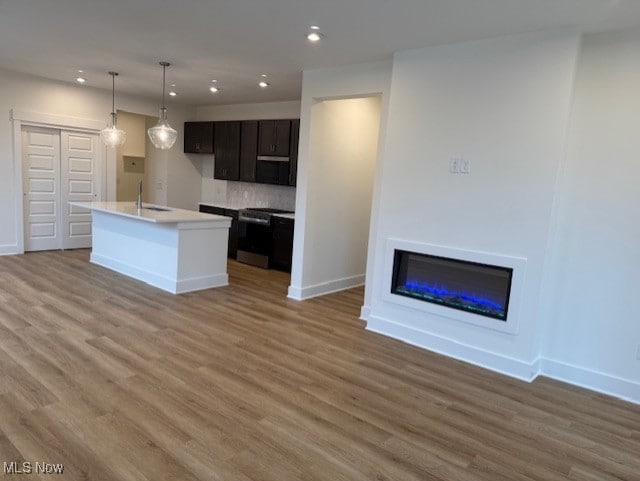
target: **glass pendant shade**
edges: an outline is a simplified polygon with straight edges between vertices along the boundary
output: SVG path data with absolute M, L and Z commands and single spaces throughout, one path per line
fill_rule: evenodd
M 103 143 L 109 147 L 115 148 L 121 146 L 125 143 L 126 139 L 126 133 L 124 130 L 117 128 L 117 115 L 115 112 L 111 114 L 112 118 L 111 125 L 100 132 L 100 136 Z
M 148 134 L 151 141 L 155 147 L 164 150 L 171 149 L 177 138 L 177 131 L 171 127 L 167 121 L 166 114 L 166 108 L 160 108 L 159 122 L 156 125 L 148 129 Z
M 118 147 L 124 144 L 126 140 L 126 132 L 117 127 L 117 115 L 115 111 L 115 77 L 119 74 L 116 72 L 108 72 L 112 77 L 112 104 L 111 121 L 110 125 L 101 131 L 100 134 L 101 139 L 106 146 L 113 148 Z
M 158 122 L 155 126 L 148 129 L 148 136 L 155 147 L 164 150 L 170 149 L 174 144 L 177 138 L 177 131 L 170 126 L 167 120 L 167 110 L 164 103 L 165 97 L 165 90 L 166 76 L 165 78 L 166 67 L 171 64 L 167 62 L 160 62 L 160 64 L 163 68 L 163 79 L 162 102 L 162 106 L 160 109 L 160 113 Z

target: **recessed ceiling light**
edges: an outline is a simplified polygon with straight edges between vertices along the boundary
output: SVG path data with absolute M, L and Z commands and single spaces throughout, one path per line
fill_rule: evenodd
M 177 93 L 175 91 L 171 91 L 170 90 L 169 95 L 173 97 L 177 96 Z
M 263 78 L 267 78 L 267 74 L 261 74 L 262 79 Z
M 76 72 L 80 73 L 84 73 L 84 71 L 83 70 L 79 70 Z
M 176 87 L 176 85 L 174 82 L 172 85 L 171 83 L 171 87 Z
M 312 30 L 319 30 L 320 28 L 319 26 L 315 25 L 311 25 L 310 28 Z
M 270 83 L 269 83 L 265 81 L 261 81 L 257 84 L 262 88 L 266 88 L 270 86 Z
M 311 32 L 306 36 L 309 41 L 314 43 L 319 41 L 324 35 L 316 31 L 312 32 Z
M 217 83 L 217 79 L 212 79 L 211 82 L 213 83 Z
M 77 77 L 76 80 L 78 83 L 83 84 L 86 82 L 86 79 L 82 77 Z
M 215 86 L 212 86 L 208 89 L 213 93 L 217 93 L 219 90 L 220 89 Z

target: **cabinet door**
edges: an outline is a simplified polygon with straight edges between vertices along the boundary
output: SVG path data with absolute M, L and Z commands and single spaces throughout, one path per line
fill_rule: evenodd
M 274 156 L 285 157 L 289 155 L 290 129 L 291 125 L 290 120 L 264 120 L 259 122 L 259 144 L 258 155 L 263 156 Z
M 270 156 L 274 155 L 273 152 L 274 145 L 275 127 L 274 121 L 265 120 L 263 121 L 259 121 L 259 145 L 258 154 L 262 156 Z
M 229 230 L 228 249 L 228 258 L 236 259 L 237 255 L 238 243 L 238 210 L 224 209 L 224 215 L 232 218 L 232 222 Z
M 240 162 L 240 173 L 239 177 L 240 181 L 251 182 L 256 182 L 256 163 L 258 147 L 258 121 L 241 121 L 241 128 Z
M 293 236 L 294 226 L 294 221 L 290 219 L 282 218 L 275 216 L 272 219 L 273 240 L 271 252 L 269 258 L 270 262 L 269 267 L 290 272 L 292 263 Z
M 292 186 L 296 186 L 297 174 L 298 152 L 299 137 L 300 119 L 295 119 L 291 121 L 290 157 L 289 168 L 289 173 L 288 184 Z
M 232 122 L 216 122 L 214 129 L 214 178 L 225 180 L 239 180 L 240 138 L 240 121 L 234 121 Z
M 272 155 L 285 157 L 289 156 L 290 148 L 290 136 L 291 122 L 288 120 L 276 120 L 274 123 L 274 150 Z
M 184 153 L 213 153 L 213 142 L 214 138 L 213 131 L 213 122 L 184 122 Z

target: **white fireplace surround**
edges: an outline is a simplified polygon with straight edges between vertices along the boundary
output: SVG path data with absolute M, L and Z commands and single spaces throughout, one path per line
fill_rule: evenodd
M 391 238 L 386 242 L 384 273 L 383 295 L 382 296 L 385 301 L 440 316 L 513 335 L 517 335 L 525 272 L 527 260 L 524 258 L 470 250 L 407 241 Z M 492 265 L 512 268 L 513 272 L 507 317 L 506 321 L 498 320 L 432 303 L 423 301 L 392 293 L 392 286 L 394 255 L 396 250 L 400 250 Z

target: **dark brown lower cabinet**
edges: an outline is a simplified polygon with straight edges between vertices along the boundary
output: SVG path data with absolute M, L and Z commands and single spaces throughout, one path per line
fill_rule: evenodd
M 228 258 L 236 259 L 237 255 L 238 243 L 238 211 L 236 210 L 224 209 L 224 215 L 232 218 L 232 222 L 229 230 L 228 253 Z
M 293 239 L 294 229 L 294 220 L 290 219 L 273 216 L 271 220 L 272 222 L 272 230 L 273 236 L 271 252 L 269 258 L 269 267 L 287 272 L 291 272 L 292 262 Z

